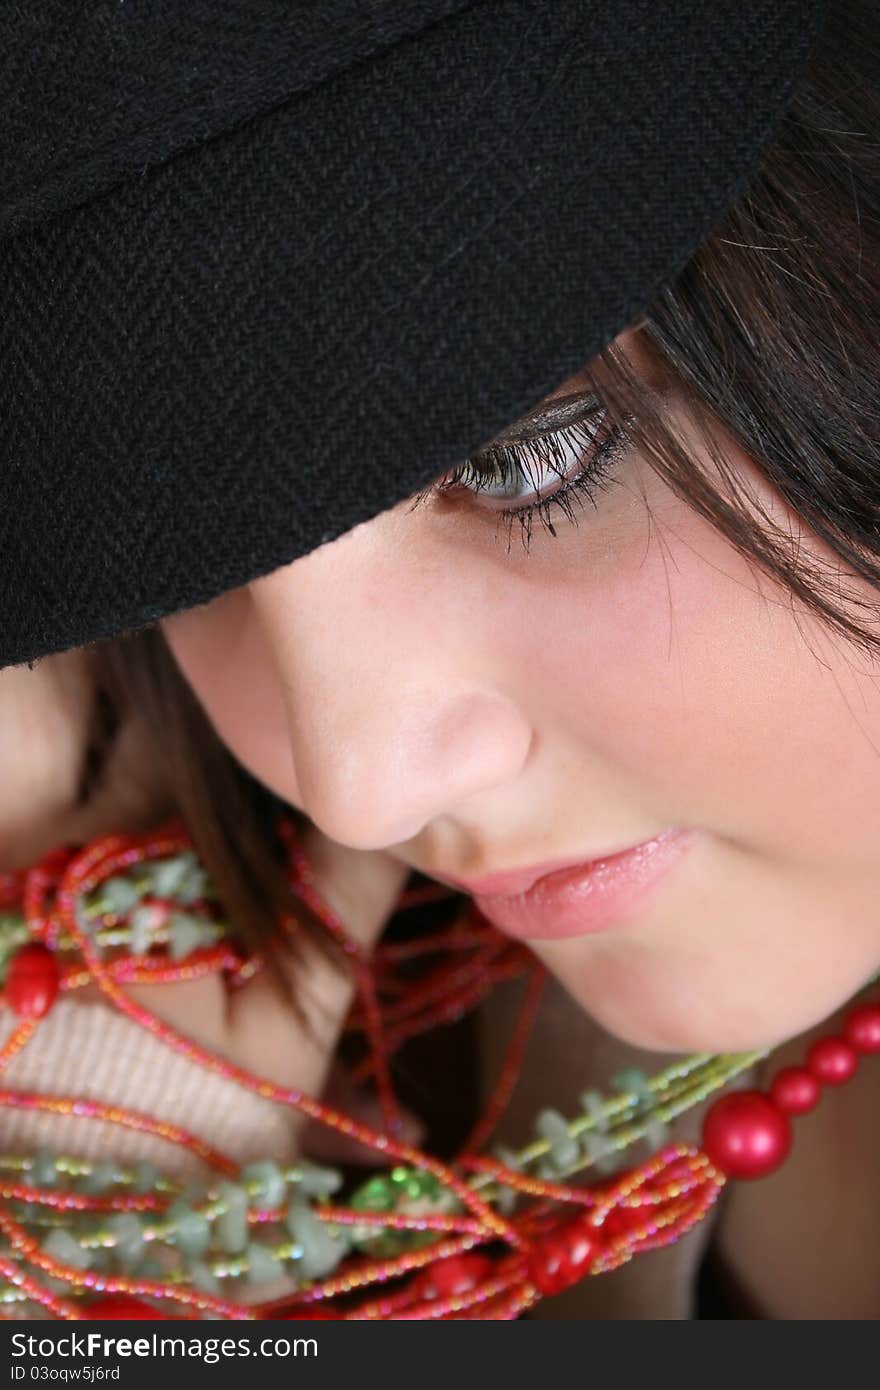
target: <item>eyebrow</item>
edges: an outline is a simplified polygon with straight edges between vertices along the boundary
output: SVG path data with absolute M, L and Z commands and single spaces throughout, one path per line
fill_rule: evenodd
M 550 399 L 494 437 L 487 448 L 509 443 L 536 438 L 551 431 L 571 426 L 601 408 L 601 402 L 594 392 L 584 391 Z

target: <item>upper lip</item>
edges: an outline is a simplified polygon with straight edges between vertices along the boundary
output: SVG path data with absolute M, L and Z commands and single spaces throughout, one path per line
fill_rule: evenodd
M 472 879 L 464 879 L 448 874 L 440 874 L 427 871 L 433 877 L 455 886 L 476 897 L 494 897 L 509 896 L 527 891 L 541 878 L 564 869 L 588 865 L 635 848 L 640 841 L 589 856 L 581 856 L 551 861 L 523 868 L 500 872 Z

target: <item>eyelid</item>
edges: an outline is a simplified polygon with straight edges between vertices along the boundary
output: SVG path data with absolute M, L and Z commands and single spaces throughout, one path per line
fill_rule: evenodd
M 450 489 L 452 481 L 468 468 L 475 469 L 490 467 L 510 449 L 515 450 L 518 445 L 537 445 L 558 433 L 575 428 L 590 417 L 606 411 L 602 399 L 592 390 L 570 393 L 545 400 L 538 409 L 513 424 L 463 461 L 451 467 L 444 473 L 413 495 L 410 510 L 414 510 L 430 500 L 440 498 Z M 507 514 L 513 516 L 517 509 L 511 509 Z
M 592 392 L 578 392 L 550 400 L 538 410 L 518 421 L 493 439 L 483 452 L 497 446 L 536 439 L 579 423 L 586 417 L 602 408 L 601 400 Z

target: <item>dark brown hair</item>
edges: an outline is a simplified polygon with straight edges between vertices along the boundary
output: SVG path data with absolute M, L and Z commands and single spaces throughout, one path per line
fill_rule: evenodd
M 296 957 L 314 948 L 344 965 L 342 953 L 303 901 L 292 893 L 285 874 L 285 853 L 276 829 L 281 815 L 300 827 L 307 823 L 305 817 L 255 779 L 223 744 L 181 673 L 159 628 L 154 626 L 91 645 L 88 650 L 94 684 L 92 729 L 86 752 L 86 764 L 108 763 L 112 742 L 128 711 L 135 709 L 147 727 L 173 801 L 215 885 L 226 916 L 250 947 L 264 953 L 272 981 L 286 996 L 303 1023 L 308 1023 L 289 985 L 290 974 L 277 966 L 282 943 L 285 955 Z M 298 923 L 298 932 L 279 933 L 278 922 L 283 913 Z M 117 711 L 114 721 L 108 719 L 109 709 Z M 92 771 L 92 784 L 101 775 Z
M 719 420 L 796 513 L 830 548 L 841 564 L 833 569 L 806 562 L 790 535 L 754 513 L 720 451 L 712 455 L 722 486 L 666 430 L 661 413 L 613 347 L 601 355 L 600 393 L 620 420 L 631 420 L 651 463 L 675 491 L 831 627 L 872 652 L 879 646 L 872 627 L 877 605 L 845 590 L 844 573 L 880 587 L 880 458 L 877 397 L 880 359 L 880 200 L 877 193 L 880 146 L 880 62 L 873 0 L 838 0 L 784 126 L 749 187 L 681 274 L 644 315 L 643 332 L 698 421 Z M 304 941 L 325 945 L 325 936 L 289 892 L 273 827 L 280 812 L 301 819 L 247 773 L 220 741 L 176 667 L 159 629 L 147 629 L 94 646 L 98 721 L 108 728 L 108 706 L 138 708 L 151 724 L 174 796 L 232 917 L 252 942 L 271 953 L 279 911 L 299 915 Z
M 602 393 L 612 396 L 615 414 L 636 416 L 635 431 L 651 462 L 675 491 L 824 622 L 874 655 L 878 650 L 876 599 L 862 597 L 852 578 L 880 588 L 880 407 L 880 27 L 874 0 L 838 0 L 830 6 L 828 25 L 778 137 L 744 194 L 681 274 L 644 315 L 644 334 L 685 395 L 693 418 L 710 432 L 712 420 L 720 421 L 796 515 L 828 546 L 840 565 L 822 565 L 807 561 L 796 537 L 753 512 L 736 471 L 713 445 L 711 461 L 724 483 L 720 490 L 672 436 L 613 348 L 602 355 Z

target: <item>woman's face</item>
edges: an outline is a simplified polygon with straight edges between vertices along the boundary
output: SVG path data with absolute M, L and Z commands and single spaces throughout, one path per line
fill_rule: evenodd
M 532 940 L 533 948 L 598 1022 L 634 1044 L 662 1050 L 734 1050 L 765 1046 L 802 1031 L 835 1010 L 880 964 L 880 699 L 874 666 L 812 620 L 664 484 L 636 451 L 613 457 L 607 485 L 569 521 L 560 507 L 550 513 L 555 537 L 534 517 L 529 551 L 498 514 L 501 485 L 495 475 L 490 491 L 453 490 L 419 505 L 405 503 L 262 579 L 162 623 L 167 641 L 219 734 L 243 765 L 336 840 L 354 848 L 377 848 L 441 881 L 467 880 L 554 861 L 591 861 L 673 830 L 682 851 L 643 895 L 634 897 L 602 930 Z M 726 454 L 776 521 L 799 525 L 729 440 Z M 671 396 L 665 403 L 674 429 L 687 433 L 684 411 Z M 644 362 L 637 337 L 622 340 L 637 370 Z M 559 481 L 545 470 L 537 485 L 549 493 Z M 801 547 L 822 555 L 818 541 L 805 534 Z M 559 391 L 566 397 L 583 385 L 575 378 Z

